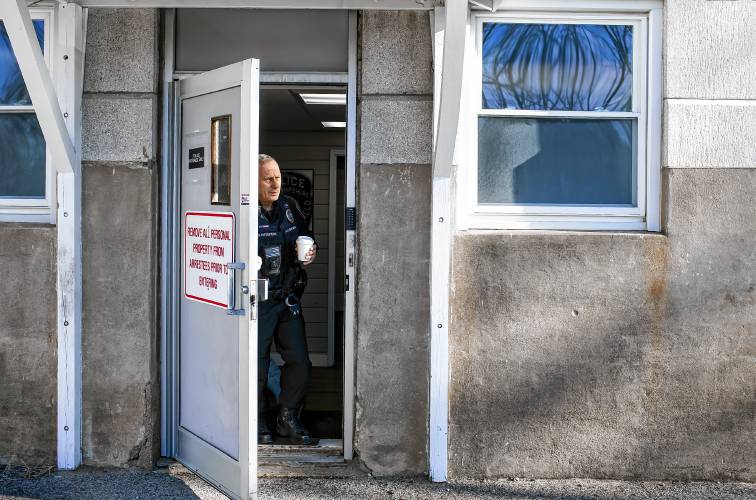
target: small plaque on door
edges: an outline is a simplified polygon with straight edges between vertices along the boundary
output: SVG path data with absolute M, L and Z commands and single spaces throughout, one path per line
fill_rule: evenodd
M 199 168 L 203 168 L 205 165 L 205 153 L 204 155 L 205 147 L 198 147 L 189 149 L 189 153 L 188 168 L 190 169 Z

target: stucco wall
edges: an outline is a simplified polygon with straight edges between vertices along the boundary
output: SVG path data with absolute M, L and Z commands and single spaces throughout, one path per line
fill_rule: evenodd
M 0 326 L 0 463 L 54 465 L 56 461 L 57 341 L 56 251 L 57 232 L 55 227 L 48 224 L 29 225 L 0 223 L 0 268 L 2 272 L 0 283 L 0 303 L 2 307 Z
M 753 146 L 756 126 L 753 47 L 756 42 L 756 3 L 748 1 L 720 2 L 671 0 L 665 3 L 665 87 L 663 201 L 663 234 L 540 232 L 460 232 L 455 236 L 452 301 L 449 469 L 452 477 L 482 476 L 719 479 L 756 480 L 756 424 L 755 413 L 756 337 L 756 151 Z
M 83 112 L 83 323 L 82 327 L 83 389 L 83 460 L 85 464 L 115 466 L 151 466 L 159 448 L 159 400 L 157 314 L 157 227 L 158 221 L 156 153 L 157 107 L 158 11 L 150 9 L 89 9 Z
M 375 474 L 419 474 L 427 471 L 428 371 L 428 301 L 430 190 L 432 91 L 432 58 L 428 13 L 364 12 L 360 15 L 358 207 L 358 234 L 356 402 L 355 446 L 361 462 Z

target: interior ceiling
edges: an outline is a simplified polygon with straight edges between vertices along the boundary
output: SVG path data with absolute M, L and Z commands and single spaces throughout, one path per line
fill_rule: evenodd
M 260 128 L 264 131 L 322 131 L 326 130 L 333 131 L 341 129 L 325 129 L 320 122 L 327 121 L 336 121 L 341 122 L 346 121 L 345 105 L 308 105 L 299 97 L 299 92 L 328 94 L 333 93 L 345 93 L 346 89 L 335 88 L 326 90 L 321 88 L 315 89 L 309 89 L 305 87 L 281 89 L 282 88 L 268 89 L 262 87 L 260 91 Z

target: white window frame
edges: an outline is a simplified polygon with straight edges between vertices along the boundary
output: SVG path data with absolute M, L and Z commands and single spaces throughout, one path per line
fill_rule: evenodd
M 57 172 L 54 167 L 49 148 L 46 149 L 45 156 L 46 171 L 45 178 L 45 198 L 0 198 L 0 222 L 28 222 L 55 223 L 56 212 L 55 208 L 57 199 Z M 56 16 L 56 9 L 52 5 L 48 6 L 38 6 L 28 9 L 32 20 L 44 20 L 44 59 L 48 68 L 52 68 L 52 63 L 55 50 Z M 0 106 L 0 113 L 34 113 L 34 106 Z
M 454 162 L 460 166 L 457 173 L 457 228 L 461 230 L 476 229 L 522 229 L 660 231 L 661 115 L 661 39 L 662 33 L 661 8 L 649 8 L 647 1 L 634 12 L 630 2 L 619 0 L 614 2 L 563 0 L 559 7 L 547 0 L 530 2 L 507 2 L 507 10 L 493 13 L 472 11 L 470 17 L 465 69 L 461 130 L 465 160 Z M 598 206 L 478 204 L 478 171 L 478 118 L 482 116 L 533 117 L 588 117 L 596 119 L 635 118 L 637 125 L 637 203 L 637 207 Z M 599 112 L 486 109 L 482 108 L 482 23 L 491 21 L 508 23 L 597 24 L 621 24 L 633 26 L 633 99 L 631 112 Z

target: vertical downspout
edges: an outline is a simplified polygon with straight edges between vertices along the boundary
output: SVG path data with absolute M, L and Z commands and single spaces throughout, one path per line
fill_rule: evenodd
M 174 326 L 175 290 L 173 286 L 173 241 L 175 237 L 175 231 L 173 204 L 174 191 L 173 160 L 174 155 L 173 138 L 175 124 L 173 120 L 174 114 L 174 91 L 173 86 L 175 9 L 165 9 L 163 13 L 163 55 L 161 90 L 161 146 L 160 205 L 161 222 L 160 233 L 160 246 L 161 250 L 160 265 L 160 371 L 161 397 L 161 456 L 170 456 L 174 455 L 174 441 L 173 437 L 174 418 L 172 401 L 174 396 L 172 381 L 174 373 L 173 353 L 174 347 Z

